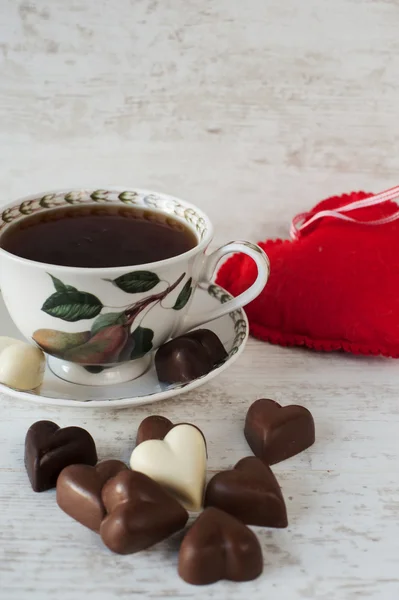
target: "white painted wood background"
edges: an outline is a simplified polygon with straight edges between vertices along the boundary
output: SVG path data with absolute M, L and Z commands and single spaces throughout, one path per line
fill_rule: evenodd
M 199 391 L 153 407 L 109 413 L 30 406 L 2 397 L 0 408 L 0 600 L 42 600 L 152 598 L 283 598 L 287 600 L 393 600 L 399 598 L 399 362 L 283 349 L 252 340 L 236 366 Z M 32 1 L 0 0 L 0 168 L 1 202 L 29 193 L 63 186 L 108 183 L 144 186 L 174 193 L 199 204 L 216 222 L 216 243 L 240 237 L 254 240 L 287 234 L 290 217 L 328 195 L 356 189 L 377 190 L 399 183 L 399 1 L 393 0 L 106 0 Z M 286 531 L 259 530 L 266 565 L 262 577 L 248 584 L 220 583 L 204 589 L 188 586 L 177 577 L 177 539 L 137 555 L 120 557 L 105 551 L 97 537 L 64 515 L 55 504 L 54 492 L 35 494 L 30 490 L 23 464 L 23 441 L 28 426 L 37 419 L 50 418 L 63 426 L 74 424 L 87 427 L 97 441 L 100 456 L 128 459 L 140 420 L 154 411 L 175 420 L 192 421 L 205 431 L 209 448 L 209 474 L 230 466 L 249 452 L 241 431 L 246 410 L 252 400 L 266 395 L 284 403 L 301 402 L 314 412 L 318 439 L 313 449 L 275 467 L 288 505 L 290 526 Z

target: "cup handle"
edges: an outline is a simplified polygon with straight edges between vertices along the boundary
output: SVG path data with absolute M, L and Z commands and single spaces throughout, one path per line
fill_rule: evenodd
M 193 315 L 187 315 L 179 327 L 175 335 L 179 335 L 207 322 L 217 319 L 246 305 L 258 296 L 266 285 L 270 271 L 270 265 L 269 260 L 265 252 L 258 246 L 246 241 L 234 241 L 226 244 L 205 257 L 205 263 L 199 281 L 199 285 L 206 288 L 210 285 L 217 266 L 220 261 L 225 255 L 233 253 L 244 253 L 255 261 L 257 268 L 257 277 L 254 283 L 244 292 L 215 309 L 201 312 Z

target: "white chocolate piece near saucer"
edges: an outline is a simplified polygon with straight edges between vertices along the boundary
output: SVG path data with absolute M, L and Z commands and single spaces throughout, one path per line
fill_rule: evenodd
M 31 345 L 15 339 L 7 337 L 0 337 L 0 383 L 4 384 L 9 387 L 23 391 L 28 391 L 36 388 L 42 383 L 45 369 L 45 357 L 43 352 L 38 348 Z
M 202 506 L 206 475 L 206 446 L 204 438 L 198 428 L 188 424 L 180 424 L 170 430 L 163 440 L 148 440 L 141 443 L 133 450 L 130 460 L 131 470 L 140 471 L 156 481 L 166 489 L 189 511 L 199 511 Z
M 12 345 L 18 344 L 22 345 L 25 343 L 21 341 L 7 336 L 0 336 L 0 355 L 3 350 Z

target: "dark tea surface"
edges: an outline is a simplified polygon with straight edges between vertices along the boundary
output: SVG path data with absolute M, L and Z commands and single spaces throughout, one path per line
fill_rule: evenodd
M 99 268 L 145 264 L 162 260 L 185 253 L 198 243 L 195 234 L 181 222 L 170 216 L 146 210 L 121 206 L 82 206 L 58 209 L 26 217 L 6 230 L 0 240 L 0 247 L 15 255 L 39 262 L 65 266 Z

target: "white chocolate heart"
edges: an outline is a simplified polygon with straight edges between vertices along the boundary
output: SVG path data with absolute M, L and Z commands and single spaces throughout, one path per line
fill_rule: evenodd
M 145 474 L 167 489 L 187 510 L 198 511 L 202 505 L 206 474 L 206 447 L 204 437 L 196 427 L 188 424 L 181 424 L 172 428 L 163 440 L 148 440 L 141 443 L 133 450 L 130 460 L 130 465 L 133 470 L 141 472 Z
M 23 342 L 7 336 L 0 336 L 0 355 L 3 350 L 12 345 L 18 344 L 22 345 L 25 343 Z
M 44 354 L 40 349 L 21 341 L 6 337 L 0 337 L 0 382 L 10 387 L 24 391 L 31 390 L 37 387 L 42 383 L 45 367 L 45 359 Z

